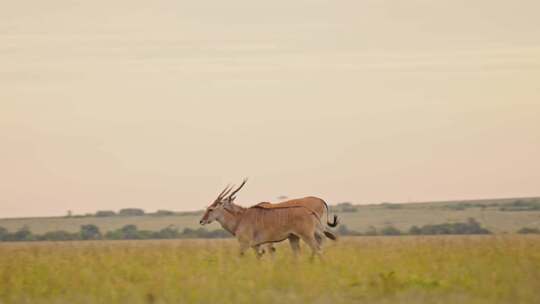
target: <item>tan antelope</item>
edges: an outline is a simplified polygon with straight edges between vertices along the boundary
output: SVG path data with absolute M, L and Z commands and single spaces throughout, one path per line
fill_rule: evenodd
M 219 222 L 223 228 L 235 236 L 240 244 L 240 254 L 243 255 L 247 249 L 253 248 L 259 258 L 264 252 L 260 246 L 266 246 L 272 254 L 274 250 L 272 244 L 288 239 L 294 254 L 296 257 L 300 249 L 300 238 L 312 249 L 312 256 L 321 254 L 321 248 L 325 236 L 335 241 L 336 237 L 332 232 L 327 230 L 321 219 L 326 211 L 326 225 L 333 227 L 337 226 L 337 216 L 334 215 L 333 223 L 328 220 L 328 206 L 321 198 L 309 197 L 292 200 L 276 204 L 263 203 L 247 208 L 234 204 L 235 196 L 245 184 L 247 180 L 244 180 L 240 186 L 231 192 L 234 187 L 227 187 L 221 192 L 213 203 L 207 208 L 200 221 L 201 225 L 209 224 L 215 220 Z

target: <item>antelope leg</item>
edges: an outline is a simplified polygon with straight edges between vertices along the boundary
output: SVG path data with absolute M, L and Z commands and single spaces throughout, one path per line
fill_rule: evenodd
M 261 245 L 256 245 L 251 248 L 253 249 L 255 253 L 257 258 L 259 259 L 263 256 L 264 252 L 264 249 L 261 248 Z
M 293 251 L 293 255 L 296 259 L 297 258 L 300 252 L 300 239 L 298 236 L 294 235 L 291 234 L 288 239 L 292 250 Z

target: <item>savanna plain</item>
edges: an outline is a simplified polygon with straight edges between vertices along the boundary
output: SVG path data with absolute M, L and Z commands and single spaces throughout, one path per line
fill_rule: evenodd
M 5 243 L 0 245 L 0 303 L 352 303 L 540 303 L 540 237 L 531 235 L 490 235 L 486 236 L 411 236 L 389 237 L 342 237 L 336 242 L 326 242 L 323 260 L 310 261 L 307 248 L 302 247 L 302 255 L 295 261 L 286 243 L 280 244 L 275 257 L 265 256 L 258 261 L 252 253 L 242 257 L 238 256 L 238 247 L 235 240 L 185 240 Z

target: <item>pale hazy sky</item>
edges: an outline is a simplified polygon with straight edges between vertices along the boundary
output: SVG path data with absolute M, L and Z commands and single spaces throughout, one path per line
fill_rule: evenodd
M 227 182 L 239 182 L 245 175 L 251 178 L 238 200 L 245 205 L 284 196 L 318 195 L 332 203 L 343 201 L 366 203 L 527 196 L 540 195 L 540 1 L 449 0 L 259 1 L 80 1 L 28 1 L 3 1 L 0 17 L 0 217 L 48 215 L 64 215 L 69 208 L 77 213 L 126 207 L 181 210 L 203 209 Z

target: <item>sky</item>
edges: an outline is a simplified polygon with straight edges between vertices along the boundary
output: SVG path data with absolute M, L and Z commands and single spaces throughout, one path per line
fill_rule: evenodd
M 228 1 L 81 1 L 67 0 L 33 1 L 23 0 L 4 3 L 0 12 L 0 217 L 65 215 L 68 209 L 77 214 L 130 207 L 147 209 L 192 210 L 205 208 L 227 183 L 239 183 L 244 176 L 250 179 L 237 201 L 245 206 L 264 201 L 275 201 L 278 196 L 298 197 L 315 194 L 331 203 L 346 202 L 367 203 L 540 196 L 540 1 L 461 0 L 269 1 L 232 0 Z

